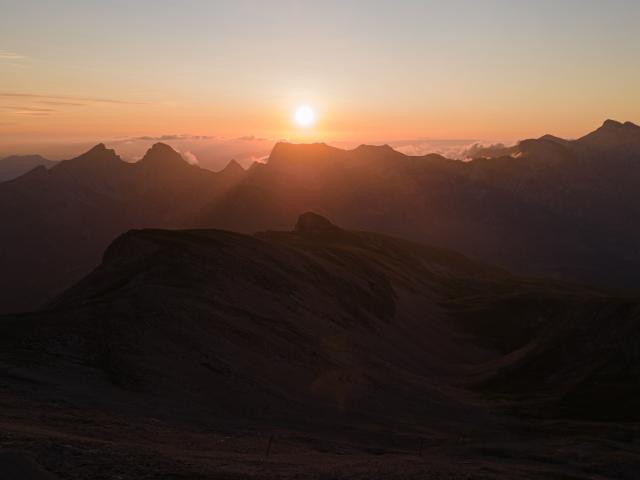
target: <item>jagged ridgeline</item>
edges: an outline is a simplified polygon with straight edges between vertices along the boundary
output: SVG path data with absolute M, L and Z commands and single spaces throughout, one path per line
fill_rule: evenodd
M 132 228 L 223 228 L 246 233 L 275 228 L 287 229 L 304 210 L 316 210 L 349 227 L 382 232 L 452 249 L 521 274 L 558 278 L 611 288 L 634 288 L 640 264 L 640 255 L 636 247 L 640 239 L 638 191 L 640 187 L 640 126 L 608 120 L 597 130 L 577 140 L 565 140 L 549 135 L 521 142 L 515 147 L 475 153 L 476 158 L 468 162 L 453 161 L 436 154 L 414 157 L 404 155 L 387 146 L 363 146 L 347 151 L 320 144 L 304 145 L 276 144 L 266 164 L 256 164 L 246 172 L 234 161 L 219 173 L 190 165 L 167 145 L 157 144 L 138 163 L 127 163 L 101 144 L 77 158 L 46 168 L 42 165 L 16 179 L 0 184 L 0 216 L 3 251 L 0 260 L 0 312 L 34 309 L 96 267 L 106 246 L 118 235 Z

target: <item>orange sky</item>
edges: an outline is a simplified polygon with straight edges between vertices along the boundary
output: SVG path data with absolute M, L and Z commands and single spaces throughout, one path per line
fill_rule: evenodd
M 640 31 L 635 23 L 640 14 L 638 2 L 619 1 L 614 9 L 596 1 L 530 2 L 457 2 L 453 6 L 434 1 L 379 2 L 373 10 L 361 2 L 179 2 L 118 2 L 22 2 L 8 0 L 0 18 L 0 141 L 5 144 L 54 139 L 98 139 L 142 135 L 185 134 L 230 137 L 249 135 L 305 141 L 400 139 L 407 138 L 513 140 L 550 133 L 567 137 L 580 136 L 609 118 L 640 121 Z M 299 104 L 310 104 L 318 114 L 314 128 L 302 129 L 292 122 L 292 113 Z

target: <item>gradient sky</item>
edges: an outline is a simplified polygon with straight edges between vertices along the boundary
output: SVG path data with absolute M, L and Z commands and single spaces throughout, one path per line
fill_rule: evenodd
M 56 1 L 0 0 L 0 143 L 45 139 L 72 139 L 178 134 L 233 136 L 252 135 L 299 140 L 432 138 L 517 139 L 551 133 L 573 138 L 597 127 L 606 118 L 640 121 L 640 3 L 636 0 L 510 1 L 274 1 Z M 317 110 L 318 122 L 311 130 L 298 129 L 290 119 L 296 105 L 307 102 Z

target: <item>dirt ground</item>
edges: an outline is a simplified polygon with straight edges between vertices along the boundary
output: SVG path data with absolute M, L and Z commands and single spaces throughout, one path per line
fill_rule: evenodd
M 412 428 L 408 431 L 386 431 L 378 426 L 351 428 L 347 425 L 337 427 L 312 425 L 285 428 L 264 424 L 229 424 L 222 420 L 204 424 L 177 424 L 154 418 L 133 418 L 77 409 L 69 405 L 29 405 L 5 392 L 1 397 L 0 428 L 0 478 L 54 479 L 342 479 L 611 479 L 634 480 L 640 476 L 640 437 L 637 425 L 615 425 L 609 424 L 504 420 L 494 433 L 468 432 L 429 433 L 428 429 Z

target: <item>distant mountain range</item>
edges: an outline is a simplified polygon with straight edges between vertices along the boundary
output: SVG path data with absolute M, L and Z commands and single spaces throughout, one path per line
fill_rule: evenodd
M 640 126 L 608 120 L 599 129 L 573 142 L 550 136 L 525 141 L 496 155 L 467 162 L 454 161 L 435 154 L 418 157 L 406 156 L 387 146 L 363 146 L 347 151 L 320 144 L 306 145 L 276 144 L 266 164 L 257 164 L 246 171 L 234 162 L 219 174 L 187 164 L 172 148 L 157 143 L 139 163 L 127 163 L 101 144 L 77 158 L 60 163 L 48 169 L 41 166 L 16 179 L 0 184 L 0 241 L 0 304 L 2 312 L 35 308 L 90 271 L 100 260 L 101 252 L 119 234 L 133 228 L 223 228 L 247 233 L 273 228 L 284 229 L 293 224 L 301 211 L 314 210 L 353 228 L 387 233 L 448 248 L 525 275 L 552 277 L 609 287 L 637 288 L 640 265 L 640 221 Z
M 0 184 L 0 242 L 3 247 L 0 253 L 0 303 L 3 311 L 33 308 L 83 276 L 99 263 L 103 251 L 117 235 L 132 228 L 150 227 L 177 228 L 193 225 L 198 208 L 226 192 L 244 177 L 245 171 L 233 161 L 225 170 L 217 173 L 187 164 L 179 154 L 165 144 L 155 144 L 137 164 L 122 161 L 113 151 L 100 144 L 75 159 L 61 162 L 50 169 L 39 166 L 19 178 Z
M 15 155 L 0 159 L 0 182 L 10 180 L 18 177 L 38 166 L 43 166 L 47 168 L 54 166 L 57 162 L 45 159 L 45 158 L 39 155 Z

